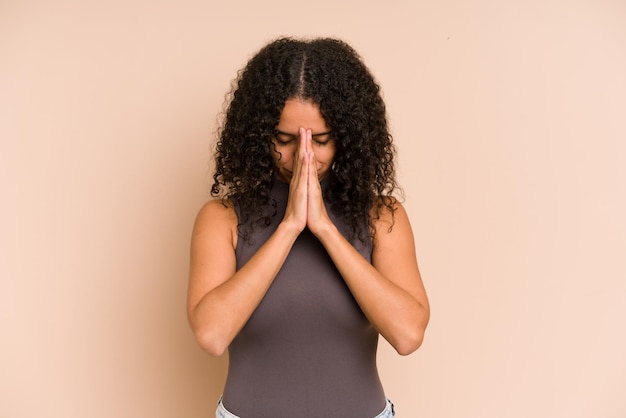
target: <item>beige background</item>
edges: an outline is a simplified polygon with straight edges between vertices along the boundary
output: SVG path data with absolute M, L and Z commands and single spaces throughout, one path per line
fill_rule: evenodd
M 432 1 L 213 1 L 165 0 L 59 1 L 0 0 L 1 271 L 0 294 L 0 417 L 37 417 L 210 417 L 223 383 L 226 358 L 211 358 L 196 347 L 184 317 L 189 233 L 195 213 L 207 196 L 209 147 L 225 94 L 238 68 L 265 42 L 279 35 L 335 35 L 353 43 L 382 84 L 399 153 L 399 170 L 416 238 L 421 269 L 432 303 L 432 320 L 422 349 L 408 357 L 396 356 L 385 342 L 381 343 L 380 370 L 386 388 L 403 418 L 622 418 L 626 416 L 626 163 L 626 3 L 620 0 Z

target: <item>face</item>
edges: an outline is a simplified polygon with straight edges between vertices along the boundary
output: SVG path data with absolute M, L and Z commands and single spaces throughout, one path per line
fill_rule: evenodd
M 276 128 L 276 134 L 273 140 L 275 147 L 274 157 L 277 168 L 277 178 L 282 181 L 289 182 L 291 178 L 300 140 L 299 127 L 312 130 L 312 149 L 315 155 L 318 176 L 320 180 L 327 176 L 332 165 L 336 149 L 336 145 L 330 134 L 330 130 L 320 112 L 319 106 L 311 101 L 299 99 L 290 99 L 286 102 L 281 114 L 279 122 Z

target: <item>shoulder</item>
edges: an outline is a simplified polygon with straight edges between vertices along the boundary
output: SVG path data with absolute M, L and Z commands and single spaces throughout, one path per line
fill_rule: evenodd
M 395 199 L 389 201 L 389 206 L 383 205 L 379 210 L 379 215 L 373 217 L 373 224 L 374 234 L 372 238 L 372 262 L 375 267 L 382 271 L 395 271 L 399 269 L 405 269 L 408 271 L 416 271 L 417 265 L 414 236 L 407 212 L 402 204 Z
M 236 222 L 237 218 L 236 212 L 233 204 L 227 200 L 217 199 L 213 199 L 206 202 L 200 209 L 196 218 L 196 223 L 211 222 L 217 218 L 221 221 L 227 220 Z
M 398 222 L 401 224 L 408 222 L 408 216 L 404 207 L 398 199 L 394 197 L 384 197 L 378 199 L 370 212 L 371 222 L 374 228 L 375 233 L 384 232 L 387 230 L 392 231 Z
M 402 203 L 395 198 L 391 197 L 387 197 L 385 201 L 379 200 L 377 204 L 372 210 L 370 215 L 374 234 L 373 233 L 372 241 L 374 248 L 392 246 L 399 241 L 413 242 L 412 229 L 408 214 Z
M 210 237 L 215 238 L 220 236 L 231 240 L 236 245 L 238 218 L 234 206 L 231 202 L 218 199 L 214 199 L 206 202 L 199 210 L 195 220 L 193 231 L 193 235 L 195 239 L 206 237 Z

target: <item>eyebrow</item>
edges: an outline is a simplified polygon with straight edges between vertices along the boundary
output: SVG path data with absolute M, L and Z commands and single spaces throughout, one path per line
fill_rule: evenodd
M 292 137 L 297 137 L 300 135 L 298 134 L 293 134 L 287 133 L 283 131 L 277 129 L 274 131 L 278 134 L 284 135 Z M 330 135 L 331 133 L 331 131 L 325 131 L 327 132 L 315 133 L 317 134 L 312 134 L 312 138 L 313 138 L 326 135 Z

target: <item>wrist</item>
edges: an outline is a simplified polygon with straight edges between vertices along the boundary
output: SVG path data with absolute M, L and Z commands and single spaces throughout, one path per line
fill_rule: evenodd
M 314 235 L 322 242 L 326 240 L 336 234 L 340 234 L 338 230 L 332 221 L 328 220 L 327 222 L 322 222 L 314 227 L 309 226 L 309 228 Z
M 299 222 L 290 218 L 284 218 L 278 226 L 276 232 L 287 235 L 287 236 L 291 237 L 295 240 L 300 234 L 304 228 L 304 226 L 301 226 Z

